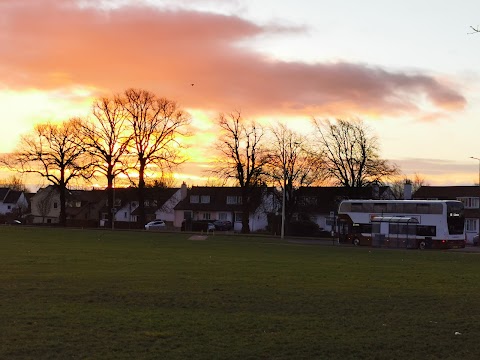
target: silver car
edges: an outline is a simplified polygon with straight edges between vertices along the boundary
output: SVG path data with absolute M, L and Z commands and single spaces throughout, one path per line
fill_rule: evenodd
M 145 226 L 145 230 L 158 230 L 165 229 L 166 227 L 165 221 L 157 219 L 146 224 Z

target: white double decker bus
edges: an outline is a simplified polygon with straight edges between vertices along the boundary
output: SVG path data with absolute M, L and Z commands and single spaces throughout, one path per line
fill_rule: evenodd
M 339 241 L 356 245 L 401 247 L 412 248 L 461 248 L 465 247 L 464 207 L 462 202 L 453 200 L 345 200 L 340 203 L 338 211 L 338 225 Z

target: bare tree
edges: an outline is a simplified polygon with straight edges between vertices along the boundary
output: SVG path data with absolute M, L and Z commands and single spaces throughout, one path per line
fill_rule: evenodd
M 11 190 L 21 191 L 26 192 L 27 190 L 26 186 L 24 182 L 21 178 L 14 175 L 6 179 L 0 181 L 0 186 L 3 187 L 9 188 Z
M 420 176 L 419 174 L 415 173 L 413 180 L 406 177 L 401 178 L 394 181 L 389 185 L 396 200 L 397 199 L 404 199 L 404 192 L 405 184 L 410 184 L 412 187 L 412 194 L 414 194 L 420 187 L 425 186 L 429 186 L 425 179 Z
M 188 114 L 179 108 L 176 102 L 163 98 L 158 97 L 154 94 L 148 91 L 140 89 L 127 89 L 118 99 L 126 114 L 132 133 L 132 146 L 129 152 L 137 159 L 134 168 L 138 173 L 138 194 L 140 218 L 140 222 L 144 223 L 146 217 L 145 213 L 144 198 L 145 179 L 147 167 L 155 167 L 160 171 L 171 170 L 185 161 L 182 151 L 184 147 L 179 140 L 180 137 L 188 135 L 185 127 L 191 122 Z
M 380 158 L 379 152 L 379 145 L 376 136 L 372 135 L 369 128 L 360 120 L 346 121 L 339 118 L 334 124 L 328 120 L 323 121 L 314 119 L 314 124 L 317 130 L 317 138 L 321 148 L 321 155 L 325 160 L 329 177 L 335 181 L 338 185 L 349 188 L 358 188 L 367 186 L 374 183 L 384 183 L 388 178 L 398 174 L 398 169 L 395 164 L 391 164 L 386 160 Z
M 40 175 L 48 181 L 58 189 L 60 197 L 60 224 L 65 227 L 66 221 L 66 197 L 67 187 L 72 180 L 80 178 L 87 179 L 91 176 L 91 172 L 87 172 L 91 168 L 91 163 L 85 159 L 85 149 L 79 144 L 78 135 L 78 119 L 71 119 L 60 124 L 47 123 L 36 125 L 31 133 L 21 136 L 17 150 L 10 154 L 2 161 L 11 168 L 21 173 L 31 173 Z
M 81 140 L 87 150 L 94 159 L 94 171 L 106 177 L 107 181 L 107 189 L 108 205 L 112 210 L 114 206 L 114 185 L 116 176 L 126 171 L 126 165 L 124 161 L 127 153 L 128 147 L 131 143 L 132 135 L 126 119 L 126 113 L 121 103 L 114 98 L 105 97 L 94 100 L 92 111 L 94 117 L 93 121 L 83 121 L 80 127 L 81 131 Z M 109 213 L 109 222 L 113 221 L 114 214 L 111 210 Z
M 242 233 L 250 233 L 249 220 L 249 215 L 252 209 L 252 196 L 255 189 L 262 184 L 264 179 L 263 172 L 267 159 L 262 143 L 262 139 L 264 132 L 261 126 L 253 122 L 247 122 L 241 116 L 240 112 L 236 111 L 228 115 L 220 114 L 217 123 L 220 129 L 220 137 L 215 145 L 220 155 L 214 168 L 215 173 L 226 182 L 232 180 L 241 188 L 242 206 Z
M 283 124 L 278 123 L 271 129 L 272 139 L 268 145 L 268 163 L 266 167 L 268 177 L 272 179 L 274 183 L 282 189 L 282 220 L 285 220 L 281 230 L 283 237 L 285 224 L 288 224 L 293 214 L 296 210 L 296 199 L 294 192 L 300 187 L 305 186 L 309 186 L 315 183 L 321 183 L 325 177 L 325 172 L 322 158 L 314 155 L 311 143 L 308 138 L 288 128 Z

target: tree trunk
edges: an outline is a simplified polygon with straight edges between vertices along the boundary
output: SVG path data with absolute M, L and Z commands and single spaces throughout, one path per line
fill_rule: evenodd
M 249 221 L 250 209 L 250 200 L 248 195 L 247 195 L 245 190 L 243 190 L 242 199 L 242 228 L 241 233 L 247 234 L 250 233 Z
M 65 227 L 67 218 L 66 211 L 66 187 L 64 183 L 63 183 L 59 186 L 60 198 L 60 217 L 59 221 L 60 225 L 61 226 Z
M 145 224 L 146 220 L 145 210 L 145 206 L 144 202 L 145 202 L 144 196 L 145 182 L 144 176 L 145 166 L 145 160 L 140 160 L 139 177 L 138 189 L 139 211 L 139 220 L 142 225 Z
M 110 225 L 113 224 L 114 218 L 114 214 L 112 209 L 115 207 L 114 201 L 114 197 L 113 180 L 114 176 L 112 174 L 112 170 L 110 166 L 109 165 L 107 176 L 107 189 L 108 209 L 108 218 Z

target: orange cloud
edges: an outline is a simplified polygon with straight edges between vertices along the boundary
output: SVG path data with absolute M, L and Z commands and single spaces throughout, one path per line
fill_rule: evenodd
M 250 39 L 267 34 L 281 35 L 286 32 L 301 32 L 302 28 L 289 28 L 276 25 L 262 26 L 234 16 L 184 10 L 168 10 L 145 5 L 127 5 L 108 10 L 89 7 L 81 7 L 73 0 L 43 1 L 5 0 L 0 3 L 0 59 L 0 78 L 4 85 L 12 89 L 36 88 L 49 90 L 74 86 L 101 89 L 108 92 L 117 92 L 129 87 L 141 87 L 179 101 L 183 107 L 227 112 L 237 109 L 247 109 L 250 115 L 283 114 L 326 116 L 360 116 L 370 114 L 395 115 L 423 111 L 420 102 L 425 102 L 436 111 L 446 111 L 465 107 L 466 101 L 460 92 L 427 75 L 389 71 L 381 68 L 347 62 L 317 63 L 288 62 L 269 59 L 245 45 Z

